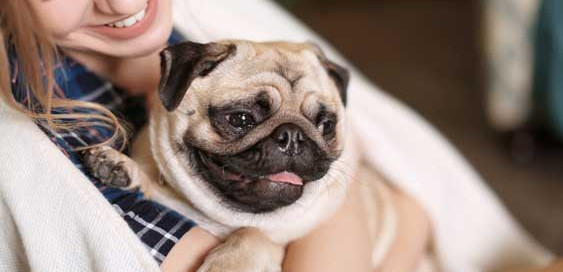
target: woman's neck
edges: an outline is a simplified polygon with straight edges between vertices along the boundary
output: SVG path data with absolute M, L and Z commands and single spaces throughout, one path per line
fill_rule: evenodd
M 155 91 L 158 85 L 160 78 L 160 59 L 157 51 L 153 54 L 147 56 L 132 58 L 119 58 L 102 55 L 69 50 L 63 50 L 63 52 L 87 67 L 90 70 L 106 78 L 115 85 L 124 89 L 132 95 L 139 96 L 147 95 Z

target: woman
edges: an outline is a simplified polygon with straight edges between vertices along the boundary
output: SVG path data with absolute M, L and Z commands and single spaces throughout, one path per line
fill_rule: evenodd
M 170 4 L 168 0 L 37 0 L 7 0 L 1 7 L 3 39 L 2 44 L 7 46 L 2 54 L 2 93 L 12 106 L 25 112 L 80 169 L 80 163 L 76 150 L 99 144 L 123 144 L 126 140 L 124 130 L 115 115 L 106 107 L 127 117 L 126 109 L 119 100 L 131 100 L 131 96 L 142 96 L 154 90 L 159 79 L 158 51 L 168 42 L 177 42 L 177 35 L 169 36 L 172 29 Z M 126 192 L 104 187 L 92 180 L 144 243 L 164 271 L 183 271 L 195 269 L 207 251 L 218 243 L 215 238 L 196 226 L 189 220 L 155 203 L 148 201 L 139 193 Z M 284 271 L 368 271 L 370 259 L 366 236 L 366 222 L 362 221 L 360 206 L 354 196 L 357 192 L 353 187 L 347 201 L 334 217 L 304 238 L 289 246 Z M 403 222 L 399 230 L 398 240 L 383 264 L 382 270 L 409 271 L 415 266 L 429 238 L 429 219 L 415 202 L 403 194 L 394 192 L 397 206 L 413 222 Z M 52 53 L 55 46 L 59 51 L 59 59 Z M 159 229 L 150 235 L 145 235 L 148 229 Z
M 128 102 L 156 90 L 160 72 L 158 52 L 168 43 L 179 42 L 178 33 L 171 34 L 172 24 L 170 0 L 71 0 L 31 1 L 9 0 L 2 8 L 4 42 L 7 46 L 3 54 L 8 56 L 11 86 L 7 86 L 5 77 L 2 86 L 4 96 L 16 108 L 23 110 L 41 128 L 78 168 L 82 169 L 79 150 L 101 144 L 119 145 L 127 142 L 125 130 L 114 114 L 116 112 L 127 118 L 128 110 L 139 106 Z M 219 243 L 217 239 L 178 214 L 156 203 L 146 200 L 139 192 L 127 192 L 103 186 L 94 178 L 89 176 L 92 181 L 129 224 L 145 244 L 164 270 L 177 271 L 194 270 L 208 250 Z M 309 236 L 291 245 L 285 265 L 287 270 L 298 271 L 351 269 L 355 271 L 368 271 L 370 258 L 366 240 L 366 224 L 360 216 L 358 198 L 350 197 L 348 202 L 336 216 Z M 420 245 L 412 246 L 414 254 L 422 250 L 428 232 L 422 232 Z M 145 235 L 148 221 L 163 231 Z M 419 218 L 422 229 L 429 226 L 420 212 Z M 165 247 L 159 244 L 165 236 L 172 236 Z M 338 261 L 331 264 L 325 260 L 338 260 L 329 256 L 339 256 Z M 130 120 L 134 125 L 142 124 L 143 120 Z M 410 201 L 403 201 L 407 206 L 417 207 Z M 339 233 L 348 233 L 345 238 L 337 238 Z M 324 252 L 318 254 L 318 248 L 325 248 Z M 402 260 L 400 264 L 413 264 Z M 133 119 L 140 115 L 136 111 Z M 329 246 L 336 243 L 341 246 Z M 3 72 L 4 77 L 9 73 Z

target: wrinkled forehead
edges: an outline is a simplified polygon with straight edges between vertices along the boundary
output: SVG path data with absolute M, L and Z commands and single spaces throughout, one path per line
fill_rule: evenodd
M 281 42 L 275 43 L 258 43 L 242 42 L 237 45 L 237 57 L 246 69 L 248 73 L 272 72 L 283 73 L 297 73 L 306 74 L 318 69 L 322 69 L 321 64 L 313 49 L 313 47 L 307 44 L 291 43 L 285 43 Z
M 245 96 L 245 92 L 250 96 L 255 95 L 256 91 L 262 90 L 266 87 L 270 87 L 276 90 L 284 97 L 290 96 L 297 99 L 303 99 L 308 96 L 313 96 L 321 100 L 332 100 L 339 94 L 335 90 L 334 84 L 326 72 L 312 46 L 305 43 L 262 43 L 238 42 L 236 55 L 223 63 L 219 68 L 219 72 L 211 76 L 211 84 L 216 86 L 210 89 L 218 91 L 228 88 L 240 95 Z M 223 94 L 217 94 L 216 98 L 227 97 Z

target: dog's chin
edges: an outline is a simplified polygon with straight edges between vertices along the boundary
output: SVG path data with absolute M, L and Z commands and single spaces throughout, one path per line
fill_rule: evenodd
M 287 171 L 279 171 L 279 169 L 274 173 L 264 173 L 260 175 L 247 174 L 238 172 L 228 165 L 223 165 L 213 158 L 217 155 L 195 148 L 191 148 L 191 154 L 190 159 L 197 173 L 210 187 L 214 192 L 232 208 L 242 212 L 255 213 L 266 213 L 295 203 L 302 195 L 305 184 L 312 181 L 310 177 L 300 176 L 294 173 Z M 326 172 L 318 176 L 320 178 L 326 174 Z

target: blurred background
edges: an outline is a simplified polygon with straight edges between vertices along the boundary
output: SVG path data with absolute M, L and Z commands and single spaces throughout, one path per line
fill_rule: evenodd
M 533 68 L 541 58 L 549 60 L 553 57 L 543 51 L 534 53 L 535 44 L 539 39 L 533 30 L 540 20 L 540 0 L 455 1 L 445 0 L 354 0 L 347 1 L 327 0 L 279 0 L 291 12 L 329 41 L 383 90 L 391 94 L 417 111 L 441 131 L 463 154 L 484 178 L 525 228 L 544 244 L 559 253 L 563 254 L 563 149 L 557 131 L 557 124 L 537 112 L 556 105 L 544 105 L 533 99 L 538 91 L 535 85 L 557 84 L 541 76 L 537 79 Z M 555 22 L 551 16 L 541 13 L 550 22 Z

